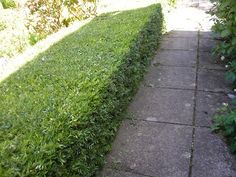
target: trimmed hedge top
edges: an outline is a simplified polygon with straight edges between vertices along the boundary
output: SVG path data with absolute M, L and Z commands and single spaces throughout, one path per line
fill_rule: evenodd
M 163 19 L 161 11 L 161 6 L 157 4 L 144 8 L 129 11 L 109 13 L 99 16 L 76 32 L 66 37 L 33 60 L 0 84 L 0 176 L 92 176 L 104 160 L 104 156 L 110 149 L 112 139 L 119 125 L 121 115 L 125 110 L 144 72 L 158 45 L 159 39 L 162 33 L 162 27 Z

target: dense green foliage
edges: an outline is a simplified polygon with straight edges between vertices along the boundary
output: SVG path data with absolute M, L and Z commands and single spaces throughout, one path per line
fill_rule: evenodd
M 211 14 L 215 17 L 214 20 L 215 24 L 213 27 L 213 31 L 220 35 L 221 36 L 223 40 L 221 44 L 216 48 L 217 52 L 226 57 L 234 57 L 235 60 L 236 58 L 235 59 L 236 51 L 236 1 L 234 0 L 211 0 L 214 2 L 214 6 L 211 10 Z
M 212 0 L 214 3 L 214 5 L 210 12 L 214 18 L 213 18 L 215 23 L 213 27 L 213 31 L 219 36 L 222 38 L 222 42 L 216 47 L 215 52 L 216 53 L 224 57 L 229 60 L 236 60 L 236 1 L 234 0 Z M 236 64 L 235 66 L 234 61 L 230 63 L 230 70 L 227 74 L 227 79 L 233 82 L 234 84 L 235 89 L 236 87 Z
M 233 60 L 229 62 L 229 69 L 227 73 L 226 74 L 226 79 L 231 82 L 232 82 L 233 87 L 235 90 L 236 86 L 236 60 Z
M 16 6 L 16 2 L 13 0 L 0 0 L 0 2 L 2 5 L 4 9 L 13 8 L 17 7 Z
M 222 41 L 215 49 L 215 53 L 220 55 L 224 58 L 229 61 L 229 70 L 226 74 L 226 79 L 232 82 L 233 89 L 236 89 L 236 0 L 211 0 L 214 2 L 214 6 L 211 10 L 210 13 L 213 15 L 215 23 L 213 27 L 213 31 L 217 34 L 216 35 L 221 37 Z M 215 126 L 214 126 L 216 130 L 220 131 L 228 138 L 232 152 L 236 152 L 236 110 L 227 110 L 221 114 L 215 117 Z M 235 100 L 232 102 L 236 102 Z
M 15 176 L 92 176 L 102 163 L 105 155 L 110 149 L 110 144 L 129 101 L 132 97 L 145 70 L 157 48 L 162 31 L 163 19 L 161 11 L 161 6 L 157 4 L 144 8 L 128 11 L 105 14 L 97 17 L 88 24 L 76 32 L 66 37 L 33 60 L 0 84 L 0 160 L 0 176 L 4 177 Z
M 215 117 L 215 123 L 213 129 L 222 133 L 227 139 L 229 143 L 231 152 L 235 153 L 236 151 L 236 111 L 230 110 L 232 109 L 224 108 L 224 111 L 219 115 Z
M 60 29 L 63 26 L 68 26 L 72 22 L 76 20 L 81 20 L 90 17 L 90 15 L 95 14 L 96 10 L 96 0 L 81 0 L 83 1 L 75 0 L 36 0 L 38 1 L 32 0 L 28 0 L 26 4 L 30 12 L 27 18 L 28 21 L 27 26 L 29 30 L 30 34 L 30 40 L 31 44 L 35 43 L 48 35 L 53 33 Z

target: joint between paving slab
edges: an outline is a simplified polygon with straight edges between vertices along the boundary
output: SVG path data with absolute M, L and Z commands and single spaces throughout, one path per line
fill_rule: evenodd
M 205 68 L 201 66 L 199 68 L 204 70 L 215 71 L 220 71 L 218 70 L 223 71 L 227 71 L 227 69 L 226 68 L 222 69 L 224 68 Z
M 163 51 L 161 50 L 166 50 L 170 51 L 168 50 L 179 51 L 195 51 L 195 49 L 173 49 L 169 48 L 171 49 L 165 48 L 161 48 L 158 50 Z
M 227 71 L 227 69 L 225 68 L 208 68 L 204 66 L 199 66 L 199 69 L 207 70 L 212 71 Z
M 173 65 L 161 64 L 156 65 L 158 66 L 153 65 L 153 67 L 157 67 L 161 66 L 166 67 L 173 67 L 186 68 L 196 68 L 196 66 L 192 66 L 188 65 L 190 66 L 186 65 Z
M 210 126 L 206 126 L 196 125 L 194 126 L 190 124 L 179 123 L 175 122 L 171 122 L 159 121 L 155 121 L 149 120 L 141 119 L 141 121 L 154 123 L 163 124 L 173 125 L 184 126 L 196 128 L 212 128 Z
M 212 51 L 203 50 L 199 50 L 199 52 L 208 53 L 212 54 Z
M 157 63 L 153 63 L 152 66 L 155 67 L 160 67 L 158 66 L 165 67 L 172 67 L 187 68 L 196 68 L 196 65 L 172 65 Z M 211 71 L 227 71 L 227 69 L 225 68 L 208 68 L 204 66 L 199 66 L 199 69 Z M 155 65 L 156 64 L 158 65 Z
M 139 175 L 147 177 L 155 177 L 153 176 L 144 174 L 136 172 L 133 170 L 127 170 L 120 168 L 120 169 L 108 167 L 108 169 L 110 169 L 116 171 L 124 172 L 131 173 L 137 175 Z
M 209 93 L 224 94 L 228 94 L 230 92 L 226 91 L 219 91 L 207 90 L 199 89 L 196 91 L 200 92 Z
M 201 40 L 202 39 L 206 39 L 215 40 L 217 40 L 211 37 L 204 36 L 200 35 Z
M 200 29 L 198 32 L 198 38 L 197 43 L 198 41 L 197 48 L 197 53 L 196 72 L 195 85 L 194 96 L 194 101 L 193 118 L 192 124 L 193 126 L 192 139 L 191 150 L 191 154 L 189 168 L 189 177 L 192 177 L 193 161 L 194 154 L 195 138 L 195 134 L 196 114 L 197 99 L 198 85 L 198 76 L 199 66 L 200 50 Z
M 188 88 L 182 88 L 174 87 L 158 86 L 149 86 L 144 84 L 143 86 L 145 87 L 149 87 L 155 89 L 155 88 L 162 89 L 176 90 L 185 91 L 195 91 L 195 87 L 194 89 Z M 211 93 L 222 94 L 227 94 L 230 92 L 226 91 L 217 91 L 211 90 L 197 89 L 197 92 Z
M 188 36 L 169 36 L 167 35 L 163 37 L 170 39 L 173 38 L 181 38 L 182 40 L 183 37 L 186 38 L 197 38 L 197 36 L 193 37 L 195 36 L 192 37 Z

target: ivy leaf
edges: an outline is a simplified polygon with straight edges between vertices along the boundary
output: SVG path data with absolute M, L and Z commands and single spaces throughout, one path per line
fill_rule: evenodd
M 236 38 L 235 36 L 232 40 L 232 45 L 236 45 Z M 235 18 L 235 20 L 236 20 L 236 19 Z
M 227 80 L 232 82 L 236 81 L 236 73 L 230 71 L 226 73 L 226 78 Z
M 231 34 L 230 30 L 228 29 L 226 29 L 221 32 L 221 37 L 225 38 L 226 37 L 230 36 Z

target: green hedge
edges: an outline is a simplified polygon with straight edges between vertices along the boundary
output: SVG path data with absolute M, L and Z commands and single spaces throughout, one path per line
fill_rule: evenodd
M 119 125 L 122 115 L 132 97 L 145 70 L 156 50 L 162 33 L 163 23 L 163 18 L 160 5 L 156 4 L 145 8 L 128 11 L 104 14 L 96 18 L 76 32 L 66 37 L 36 58 L 0 84 L 0 165 L 0 176 L 84 176 L 92 176 L 104 161 L 104 155 L 111 149 L 111 142 Z

